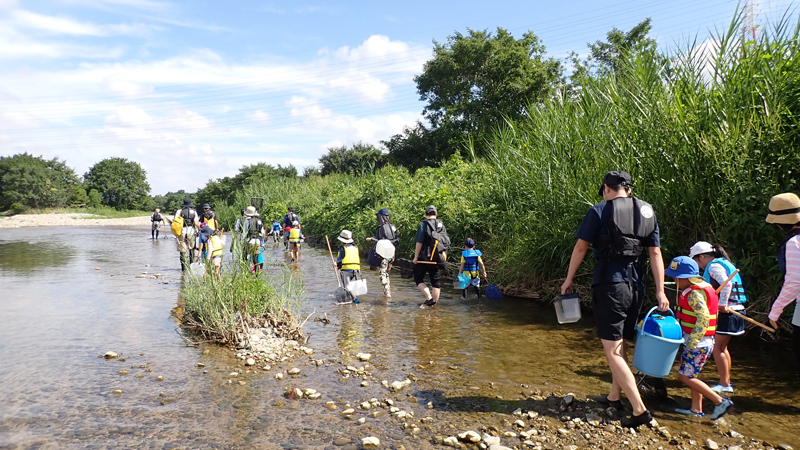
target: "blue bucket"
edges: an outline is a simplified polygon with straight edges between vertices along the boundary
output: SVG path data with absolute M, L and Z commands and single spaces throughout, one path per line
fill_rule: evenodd
M 459 287 L 459 289 L 464 289 L 468 287 L 470 282 L 470 276 L 463 272 L 458 275 Z
M 654 306 L 644 319 L 637 327 L 636 343 L 632 363 L 634 368 L 640 372 L 656 378 L 664 378 L 669 375 L 680 346 L 684 342 L 682 338 L 671 338 L 653 334 L 643 329 L 642 325 L 651 323 L 650 316 L 658 307 Z M 673 329 L 680 326 L 673 316 L 663 318 L 664 325 L 658 328 Z

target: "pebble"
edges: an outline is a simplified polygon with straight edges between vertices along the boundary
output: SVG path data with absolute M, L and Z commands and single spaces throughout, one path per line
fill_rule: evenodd
M 340 416 L 347 417 L 351 417 L 355 414 L 355 410 L 351 408 L 348 408 L 340 413 Z
M 709 450 L 718 450 L 719 448 L 719 444 L 712 440 L 713 439 L 708 438 L 705 443 L 705 447 Z
M 516 420 L 513 424 L 513 426 L 521 428 L 524 428 L 526 425 L 524 421 L 520 420 Z
M 298 388 L 287 388 L 284 394 L 285 396 L 286 397 L 294 400 L 302 398 L 304 394 L 303 391 Z
M 336 438 L 333 442 L 334 445 L 339 446 L 343 446 L 348 444 L 351 442 L 351 438 L 342 437 L 338 437 L 340 438 Z
M 481 436 L 477 432 L 470 430 L 465 432 L 458 434 L 458 439 L 467 442 L 473 443 L 477 443 L 481 441 Z
M 485 433 L 482 437 L 483 442 L 488 446 L 495 445 L 499 445 L 500 443 L 500 437 L 496 436 L 493 436 Z
M 300 369 L 298 368 L 293 368 L 286 372 L 290 375 L 296 375 L 300 373 Z
M 392 392 L 396 392 L 401 390 L 410 385 L 411 381 L 407 379 L 403 381 L 396 381 L 392 383 L 389 387 L 389 388 Z
M 508 447 L 507 447 L 500 445 L 490 445 L 488 448 L 488 450 L 513 450 Z
M 274 375 L 275 379 L 279 381 L 284 379 L 284 377 L 283 373 L 278 373 Z
M 380 442 L 378 438 L 373 436 L 369 436 L 362 439 L 362 447 L 366 449 L 377 448 L 380 446 Z
M 363 381 L 359 384 L 363 387 L 369 387 L 370 385 L 371 384 L 367 381 Z
M 319 393 L 314 393 L 307 396 L 309 399 L 314 400 L 318 399 L 323 395 Z
M 156 379 L 156 381 L 163 381 L 163 376 L 157 376 Z
M 255 365 L 256 362 L 254 358 L 251 357 L 246 359 L 245 364 L 247 366 L 251 366 Z
M 109 351 L 110 352 L 106 352 L 104 356 L 107 359 L 113 359 L 118 357 L 119 355 L 119 354 L 115 352 Z
M 114 394 L 119 395 L 123 393 L 123 391 L 118 389 L 116 390 L 114 390 L 110 393 Z
M 237 372 L 231 372 L 230 374 L 229 372 L 229 377 L 234 378 L 235 378 L 239 376 L 239 373 Z
M 370 360 L 372 355 L 369 353 L 358 353 L 356 356 L 356 358 L 363 362 L 369 361 Z
M 793 448 L 791 445 L 783 443 L 779 443 L 777 447 L 779 450 L 793 450 Z
M 443 439 L 442 443 L 446 446 L 455 447 L 458 445 L 458 441 L 457 437 L 453 436 L 449 436 L 449 437 Z
M 366 422 L 366 418 L 364 417 L 360 417 L 362 418 L 359 418 L 357 422 L 360 424 L 364 424 Z

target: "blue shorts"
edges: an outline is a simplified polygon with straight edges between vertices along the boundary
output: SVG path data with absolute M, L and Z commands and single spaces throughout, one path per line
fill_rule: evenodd
M 684 347 L 681 357 L 681 364 L 678 373 L 691 378 L 696 378 L 699 374 L 704 366 L 709 354 L 710 354 L 713 347 L 701 347 L 694 349 L 689 349 Z

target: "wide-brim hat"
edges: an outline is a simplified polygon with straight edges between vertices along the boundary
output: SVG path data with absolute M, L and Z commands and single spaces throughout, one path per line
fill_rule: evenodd
M 256 211 L 255 207 L 251 206 L 248 206 L 245 210 L 245 215 L 248 216 L 252 216 L 256 215 Z
M 190 199 L 185 199 L 183 202 L 182 206 L 185 207 L 195 207 Z
M 349 244 L 354 242 L 352 238 L 352 234 L 351 231 L 347 230 L 342 230 L 341 234 L 336 238 L 343 243 Z
M 669 265 L 665 270 L 665 275 L 675 278 L 692 278 L 701 277 L 697 263 L 694 260 L 687 256 L 678 256 L 671 261 Z
M 783 224 L 788 224 L 792 225 L 800 223 L 800 199 L 795 193 L 784 193 L 773 196 L 770 200 L 768 208 L 769 212 L 766 218 L 766 223 Z

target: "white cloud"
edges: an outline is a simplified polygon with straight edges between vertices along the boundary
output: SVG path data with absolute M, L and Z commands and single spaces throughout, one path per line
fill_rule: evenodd
M 143 84 L 135 82 L 123 75 L 117 73 L 109 76 L 102 81 L 106 91 L 114 94 L 123 99 L 131 99 L 140 98 L 147 94 L 151 94 L 154 90 L 154 86 L 151 84 Z
M 99 25 L 86 22 L 82 22 L 69 18 L 45 15 L 19 9 L 11 12 L 10 17 L 12 26 L 16 28 L 24 28 L 36 30 L 55 35 L 87 36 L 100 37 L 115 35 L 135 35 L 140 36 L 150 31 L 150 27 L 139 24 L 131 25 L 125 24 Z
M 258 110 L 248 115 L 248 116 L 252 121 L 260 125 L 267 125 L 270 123 L 271 115 L 261 110 Z

